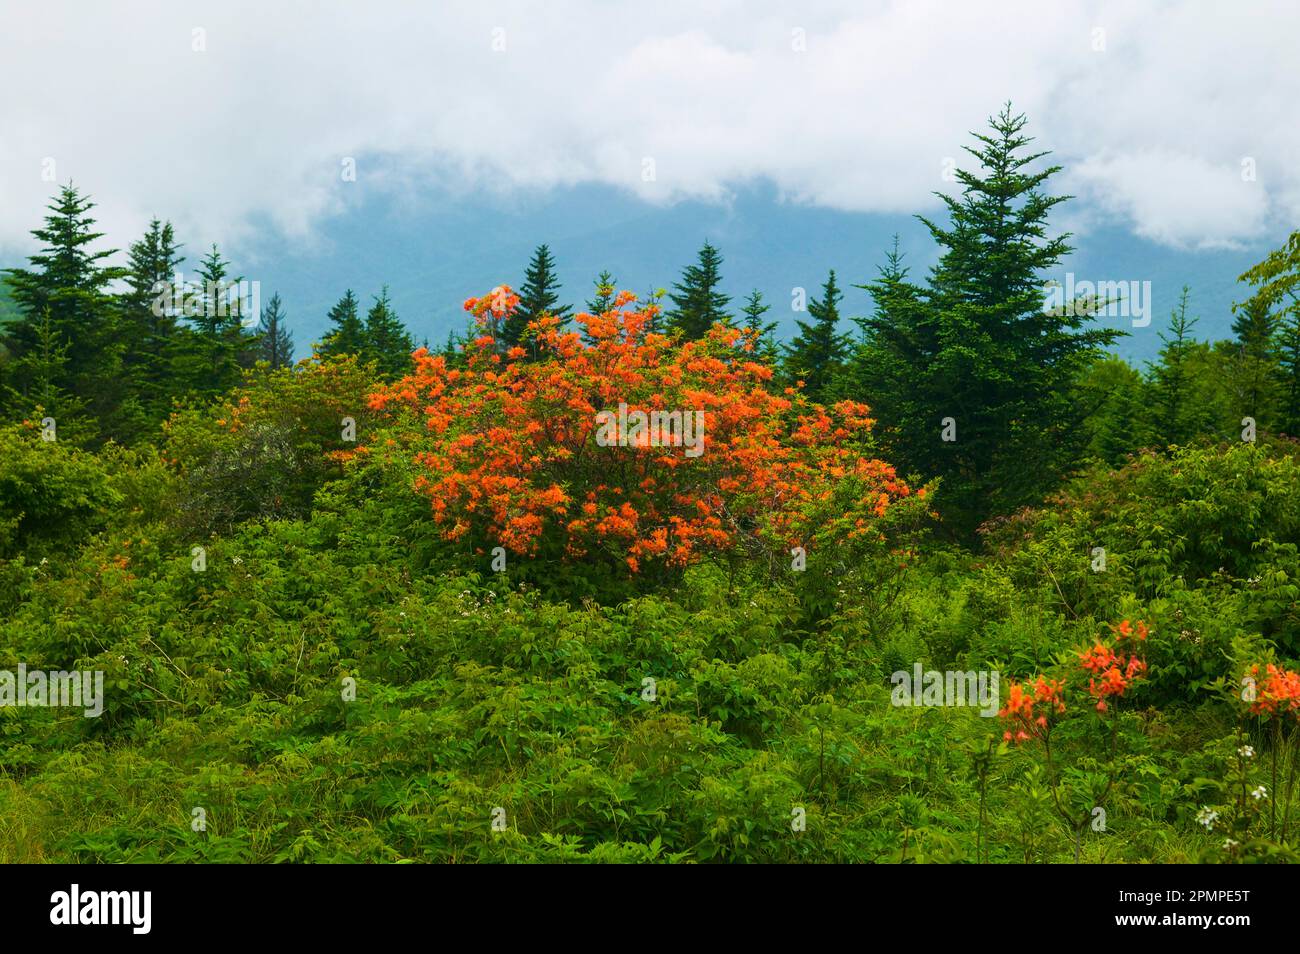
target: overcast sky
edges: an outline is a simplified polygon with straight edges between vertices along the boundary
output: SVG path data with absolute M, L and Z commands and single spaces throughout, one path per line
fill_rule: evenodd
M 859 211 L 920 211 L 930 206 L 947 159 L 962 162 L 967 134 L 1008 98 L 1031 117 L 1032 131 L 1067 169 L 1061 185 L 1082 198 L 1071 206 L 1076 230 L 1104 217 L 1148 239 L 1178 247 L 1230 247 L 1286 233 L 1300 224 L 1300 3 L 949 3 L 589 2 L 503 3 L 21 2 L 3 0 L 0 48 L 0 255 L 23 253 L 57 179 L 89 190 L 114 244 L 129 242 L 155 213 L 236 250 L 268 227 L 307 243 L 363 190 L 445 189 L 501 193 L 583 183 L 613 184 L 661 204 L 692 196 L 726 201 L 730 188 L 769 179 L 788 201 Z M 343 178 L 347 158 L 356 160 L 356 182 Z

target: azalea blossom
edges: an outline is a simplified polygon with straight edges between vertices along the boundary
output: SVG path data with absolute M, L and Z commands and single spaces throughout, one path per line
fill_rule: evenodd
M 518 311 L 518 296 L 505 284 L 464 302 L 478 323 L 479 337 L 465 348 L 465 363 L 456 367 L 444 356 L 416 350 L 413 373 L 371 395 L 371 409 L 416 415 L 425 426 L 394 448 L 373 448 L 415 464 L 414 490 L 429 501 L 431 518 L 448 541 L 463 541 L 482 552 L 498 546 L 513 554 L 535 556 L 544 550 L 562 559 L 620 565 L 633 575 L 654 567 L 681 568 L 703 557 L 744 551 L 782 554 L 818 541 L 879 541 L 890 511 L 916 494 L 894 469 L 866 452 L 873 421 L 867 406 L 850 400 L 822 407 L 797 392 L 776 395 L 771 388 L 772 368 L 752 358 L 755 331 L 717 326 L 701 339 L 682 342 L 654 331 L 660 306 L 638 304 L 635 295 L 622 291 L 604 314 L 575 316 L 587 335 L 562 328 L 555 317 L 544 316 L 529 323 L 530 350 L 498 346 L 499 330 Z M 599 440 L 599 413 L 626 406 L 628 421 L 663 421 L 675 411 L 708 420 L 708 440 L 703 453 L 659 438 L 653 427 L 606 446 Z

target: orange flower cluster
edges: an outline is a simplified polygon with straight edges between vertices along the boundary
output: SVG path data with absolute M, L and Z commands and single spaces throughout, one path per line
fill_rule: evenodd
M 1035 738 L 1045 740 L 1050 732 L 1051 722 L 1055 716 L 1064 713 L 1066 708 L 1063 698 L 1063 684 L 1059 681 L 1047 681 L 1040 675 L 1032 685 L 1012 682 L 1009 687 L 1009 700 L 997 715 L 1010 723 L 1010 727 L 1004 733 L 1003 740 L 1018 743 Z
M 1250 673 L 1256 684 L 1256 693 L 1250 709 L 1253 714 L 1266 714 L 1271 716 L 1288 711 L 1294 712 L 1300 717 L 1300 673 L 1269 663 L 1266 667 L 1266 674 L 1261 678 L 1258 665 L 1252 666 Z
M 1135 639 L 1139 641 L 1145 641 L 1150 631 L 1144 622 L 1139 620 L 1135 624 L 1126 619 L 1117 624 L 1112 624 L 1110 628 L 1114 631 L 1119 639 Z
M 1082 667 L 1093 675 L 1089 680 L 1089 693 L 1097 700 L 1096 709 L 1104 713 L 1108 709 L 1107 698 L 1120 698 L 1136 679 L 1141 678 L 1147 668 L 1144 660 L 1135 653 L 1118 651 L 1097 639 L 1092 647 L 1079 653 Z M 1127 619 L 1111 627 L 1121 645 L 1128 641 L 1138 642 L 1145 641 L 1150 631 L 1143 621 L 1132 622 Z
M 1134 682 L 1146 673 L 1146 662 L 1134 651 L 1122 651 L 1122 647 L 1144 642 L 1151 631 L 1144 622 L 1125 620 L 1110 627 L 1116 635 L 1118 649 L 1097 639 L 1092 646 L 1078 653 L 1082 669 L 1091 674 L 1088 687 L 1100 713 L 1108 710 L 1107 698 L 1120 698 Z M 1066 712 L 1062 681 L 1048 681 L 1040 675 L 1032 685 L 1011 682 L 1009 690 L 1009 701 L 997 714 L 1011 724 L 1003 736 L 1004 740 L 1018 743 L 1034 738 L 1046 740 L 1053 716 Z
M 814 532 L 824 532 L 830 511 L 845 535 L 879 533 L 878 523 L 892 505 L 912 493 L 892 467 L 865 454 L 865 440 L 873 423 L 864 405 L 848 402 L 822 408 L 796 392 L 778 396 L 768 389 L 773 370 L 753 357 L 756 333 L 717 326 L 701 340 L 684 342 L 651 331 L 659 306 L 638 307 L 634 294 L 620 291 L 609 312 L 575 316 L 588 340 L 548 316 L 530 323 L 533 351 L 499 349 L 495 331 L 514 313 L 519 299 L 506 285 L 464 303 L 481 328 L 461 368 L 421 348 L 414 356 L 414 373 L 372 395 L 372 409 L 419 416 L 424 433 L 409 433 L 400 451 L 420 466 L 415 488 L 427 497 L 445 536 L 531 555 L 543 548 L 575 559 L 602 553 L 638 573 L 648 561 L 682 567 L 700 555 L 761 544 L 769 551 L 807 544 Z M 631 412 L 703 414 L 703 452 L 691 455 L 653 427 L 625 446 L 600 446 L 596 415 L 622 406 Z

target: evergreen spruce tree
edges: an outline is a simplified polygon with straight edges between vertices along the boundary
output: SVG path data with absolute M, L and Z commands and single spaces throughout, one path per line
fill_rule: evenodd
M 351 289 L 347 289 L 341 299 L 332 307 L 327 316 L 331 326 L 319 350 L 322 355 L 328 357 L 340 355 L 361 355 L 366 349 L 366 329 L 359 315 L 358 303 L 355 295 Z
M 91 250 L 103 234 L 94 231 L 93 202 L 68 183 L 49 204 L 44 226 L 31 232 L 42 245 L 29 259 L 29 267 L 9 270 L 6 280 L 22 317 L 4 327 L 1 342 L 11 358 L 7 372 L 7 391 L 30 402 L 36 388 L 50 388 L 73 396 L 99 423 L 99 430 L 109 436 L 125 395 L 126 384 L 122 372 L 123 342 L 120 330 L 120 310 L 107 287 L 125 275 L 125 270 L 103 264 L 116 250 Z M 63 360 L 51 366 L 38 356 L 25 361 L 37 348 L 63 349 Z M 45 366 L 51 378 L 41 383 L 32 377 L 38 366 Z
M 780 349 L 774 334 L 779 323 L 775 321 L 766 321 L 765 317 L 771 306 L 764 301 L 762 293 L 755 288 L 744 301 L 741 311 L 741 325 L 745 328 L 753 329 L 758 335 L 757 356 L 765 363 L 774 368 L 778 365 L 780 357 Z
M 176 389 L 170 375 L 173 350 L 177 342 L 177 327 L 180 308 L 176 300 L 178 271 L 183 260 L 171 223 L 153 218 L 142 238 L 130 246 L 126 280 L 128 288 L 121 301 L 125 342 L 124 371 L 150 423 L 156 425 L 168 415 Z
M 924 410 L 904 399 L 909 386 L 906 382 L 916 364 L 937 353 L 938 345 L 935 327 L 923 300 L 925 291 L 908 280 L 909 269 L 904 265 L 898 238 L 896 234 L 883 266 L 879 266 L 876 280 L 853 286 L 868 292 L 873 300 L 873 315 L 852 319 L 861 331 L 845 372 L 845 389 L 847 394 L 875 408 L 878 401 L 889 407 L 893 429 L 919 430 L 924 424 Z
M 293 362 L 293 348 L 292 337 L 285 324 L 285 317 L 279 292 L 273 294 L 266 307 L 262 309 L 258 330 L 259 338 L 259 358 L 268 364 L 272 370 L 291 366 Z
M 1242 308 L 1251 309 L 1257 316 L 1252 323 L 1258 329 L 1260 312 L 1268 314 L 1275 330 L 1273 343 L 1278 363 L 1277 375 L 1280 394 L 1280 426 L 1290 436 L 1300 436 L 1300 229 L 1291 234 L 1284 244 L 1238 278 L 1254 288 L 1254 295 Z
M 613 309 L 617 293 L 616 280 L 610 271 L 603 269 L 593 283 L 594 287 L 594 296 L 586 302 L 586 311 L 593 316 L 599 316 Z M 593 344 L 593 339 L 584 327 L 582 334 L 582 340 L 589 346 Z
M 1246 353 L 1262 358 L 1268 356 L 1275 330 L 1275 321 L 1266 303 L 1256 297 L 1245 302 L 1234 306 L 1234 317 L 1232 328 L 1235 340 Z
M 598 277 L 594 280 L 595 294 L 586 304 L 587 311 L 591 314 L 598 316 L 612 309 L 617 294 L 616 280 L 609 270 L 602 270 Z
M 1267 304 L 1258 298 L 1254 298 L 1234 307 L 1235 317 L 1232 327 L 1236 348 L 1228 363 L 1228 382 L 1241 416 L 1250 416 L 1256 419 L 1258 428 L 1273 427 L 1276 423 L 1275 385 L 1279 376 L 1279 365 L 1274 346 L 1276 323 Z
M 700 251 L 696 263 L 685 268 L 680 282 L 674 285 L 674 291 L 668 296 L 672 303 L 668 316 L 668 330 L 680 332 L 687 340 L 702 338 L 717 321 L 728 325 L 731 319 L 726 309 L 731 299 L 719 291 L 721 265 L 723 260 L 716 248 L 706 241 Z
M 367 315 L 365 325 L 365 345 L 364 356 L 375 361 L 379 371 L 385 377 L 397 377 L 409 370 L 414 344 L 413 339 L 393 309 L 386 284 L 376 297 Z
M 643 309 L 649 309 L 653 307 L 655 310 L 643 328 L 643 335 L 657 334 L 662 335 L 669 331 L 667 320 L 662 309 L 662 302 L 667 293 L 663 288 L 651 288 L 638 301 L 638 306 Z
M 921 216 L 943 253 L 924 290 L 912 289 L 902 278 L 887 278 L 878 301 L 897 325 L 886 333 L 875 325 L 868 347 L 866 376 L 890 385 L 863 397 L 881 422 L 879 433 L 903 471 L 944 478 L 942 498 L 948 526 L 967 539 L 982 519 L 1036 500 L 1081 458 L 1085 436 L 1071 390 L 1082 368 L 1122 333 L 1087 327 L 1088 317 L 1074 309 L 1046 310 L 1042 293 L 1045 275 L 1070 251 L 1066 236 L 1046 237 L 1048 214 L 1068 197 L 1047 195 L 1042 188 L 1060 166 L 1029 170 L 1045 153 L 1027 152 L 1026 118 L 1012 113 L 1009 103 L 968 151 L 980 164 L 978 172 L 958 171 L 960 195 L 938 194 L 950 217 L 946 227 Z
M 446 342 L 440 350 L 440 354 L 446 361 L 449 367 L 461 367 L 465 362 L 465 357 L 462 349 L 464 341 L 455 332 L 449 330 Z
M 182 314 L 185 320 L 184 332 L 178 335 L 170 360 L 171 373 L 179 391 L 206 398 L 224 394 L 240 383 L 242 367 L 251 366 L 256 356 L 255 346 L 243 328 L 242 303 L 237 300 L 237 289 L 242 278 L 232 277 L 229 262 L 224 259 L 217 245 L 213 244 L 196 269 L 196 278 L 183 289 Z
M 538 245 L 526 270 L 524 280 L 517 293 L 520 300 L 516 311 L 504 324 L 501 330 L 501 341 L 506 348 L 525 343 L 528 323 L 546 315 L 561 319 L 562 326 L 568 320 L 571 310 L 569 306 L 559 304 L 559 290 L 561 286 L 556 275 L 556 264 L 547 244 Z
M 815 401 L 824 402 L 834 398 L 832 384 L 838 377 L 848 350 L 848 338 L 837 330 L 840 318 L 839 305 L 843 295 L 836 282 L 835 272 L 832 268 L 822 289 L 821 300 L 811 299 L 808 305 L 810 321 L 797 320 L 798 333 L 786 350 L 784 374 L 787 380 L 804 382 L 804 391 Z
M 223 341 L 230 337 L 229 332 L 232 324 L 238 325 L 240 316 L 237 308 L 232 306 L 230 291 L 237 286 L 241 279 L 230 275 L 230 263 L 224 259 L 217 244 L 214 243 L 200 262 L 196 274 L 196 280 L 190 284 L 184 308 L 184 314 L 203 337 L 216 341 Z
M 1178 304 L 1171 314 L 1168 334 L 1160 331 L 1159 336 L 1163 343 L 1158 362 L 1148 364 L 1151 383 L 1156 402 L 1156 424 L 1158 437 L 1167 445 L 1182 444 L 1200 430 L 1187 406 L 1191 387 L 1190 361 L 1198 345 L 1192 337 L 1192 330 L 1198 320 L 1187 316 L 1190 289 L 1184 285 Z
M 1122 466 L 1129 455 L 1148 445 L 1152 438 L 1149 388 L 1139 372 L 1118 356 L 1106 356 L 1092 363 L 1079 382 L 1078 399 L 1086 411 L 1085 418 L 1088 437 L 1087 456 L 1101 460 L 1112 466 Z
M 1278 372 L 1281 394 L 1279 427 L 1290 436 L 1300 436 L 1300 310 L 1288 313 L 1277 330 L 1275 341 L 1278 363 Z
M 62 439 L 77 441 L 93 438 L 98 429 L 96 422 L 85 420 L 85 402 L 65 388 L 61 382 L 66 382 L 69 346 L 55 328 L 48 306 L 35 327 L 36 337 L 32 347 L 16 360 L 16 365 L 28 387 L 22 393 L 6 385 L 3 389 L 3 402 L 15 417 L 38 419 L 53 417 Z

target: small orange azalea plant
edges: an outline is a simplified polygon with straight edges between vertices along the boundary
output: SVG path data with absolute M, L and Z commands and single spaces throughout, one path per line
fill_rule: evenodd
M 1078 668 L 1064 673 L 1064 678 L 1052 680 L 1040 675 L 1031 683 L 1010 682 L 1007 701 L 998 714 L 1004 723 L 1003 742 L 1015 745 L 1031 741 L 1041 744 L 1048 785 L 1055 810 L 1075 836 L 1075 861 L 1079 858 L 1084 831 L 1099 818 L 1104 819 L 1104 804 L 1121 770 L 1119 759 L 1119 719 L 1105 716 L 1146 673 L 1147 667 L 1141 649 L 1150 632 L 1145 622 L 1124 620 L 1109 627 L 1115 639 L 1096 638 L 1091 645 L 1077 652 Z M 1066 703 L 1066 682 L 1080 683 L 1085 676 L 1093 710 L 1108 724 L 1108 744 L 1102 773 L 1090 773 L 1080 768 L 1103 767 L 1103 761 L 1092 756 L 1081 758 L 1074 771 L 1068 773 L 1060 764 L 1060 751 L 1053 748 L 1054 729 L 1073 714 Z M 1069 806 L 1065 790 L 1068 775 L 1083 776 L 1089 796 L 1082 812 Z
M 1247 701 L 1249 713 L 1266 721 L 1273 730 L 1270 749 L 1271 787 L 1260 800 L 1268 800 L 1270 837 L 1285 842 L 1289 835 L 1291 808 L 1300 756 L 1296 743 L 1296 720 L 1300 718 L 1300 672 L 1269 662 L 1262 669 L 1258 663 L 1249 670 L 1249 683 L 1253 689 Z M 1279 829 L 1277 807 L 1279 795 L 1285 808 Z M 1279 769 L 1287 776 L 1284 788 L 1279 788 Z

